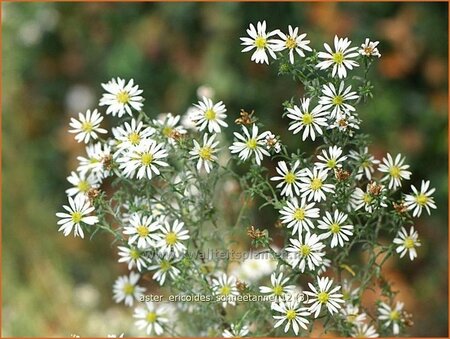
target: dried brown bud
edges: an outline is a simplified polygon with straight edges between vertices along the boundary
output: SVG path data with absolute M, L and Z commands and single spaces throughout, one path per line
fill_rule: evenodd
M 383 185 L 377 184 L 378 183 L 371 181 L 367 186 L 367 190 L 370 194 L 374 196 L 378 196 L 380 194 L 383 187 Z
M 113 159 L 111 155 L 107 155 L 101 159 L 101 161 L 105 169 L 110 170 L 111 170 L 113 161 Z
M 398 204 L 394 202 L 393 205 L 393 206 L 397 213 L 401 214 L 406 212 L 407 210 L 406 206 L 404 205 L 403 201 L 402 201 Z
M 88 190 L 87 195 L 92 204 L 96 197 L 97 198 L 99 196 L 100 192 L 101 191 L 95 188 L 92 188 Z
M 171 131 L 169 135 L 169 138 L 171 138 L 177 141 L 181 140 L 184 136 L 183 134 L 178 131 L 178 130 L 175 129 Z
M 404 321 L 405 326 L 411 327 L 415 324 L 414 323 L 412 319 L 412 314 L 405 311 L 402 312 L 402 317 Z
M 256 121 L 252 119 L 254 118 L 253 117 L 254 112 L 253 109 L 251 113 L 250 113 L 247 112 L 242 109 L 241 109 L 240 113 L 240 117 L 235 120 L 235 123 L 239 125 L 250 125 L 254 123 Z
M 251 227 L 247 229 L 247 234 L 250 238 L 254 240 L 259 239 L 265 237 L 265 232 L 258 229 L 255 229 L 254 226 L 251 226 Z
M 342 169 L 335 169 L 335 176 L 338 181 L 343 181 L 347 180 L 350 175 L 350 172 L 347 171 Z
M 241 294 L 244 293 L 244 292 L 247 288 L 247 284 L 245 282 L 238 280 L 237 279 L 236 286 L 236 287 Z

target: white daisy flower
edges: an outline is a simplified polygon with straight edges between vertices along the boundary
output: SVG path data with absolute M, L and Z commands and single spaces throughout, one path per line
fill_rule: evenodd
M 66 194 L 69 196 L 73 196 L 80 195 L 85 196 L 91 188 L 99 188 L 98 179 L 96 176 L 92 174 L 88 175 L 79 173 L 72 171 L 70 176 L 66 180 L 74 186 L 66 190 Z
M 137 120 L 133 118 L 130 123 L 126 122 L 121 126 L 117 127 L 115 130 L 115 137 L 117 141 L 119 149 L 118 152 L 122 152 L 134 147 L 139 146 L 143 140 L 148 139 L 155 132 L 153 128 L 144 125 L 142 121 L 138 122 Z
M 394 336 L 400 334 L 400 326 L 403 322 L 402 314 L 404 305 L 402 302 L 397 302 L 394 308 L 382 302 L 379 304 L 378 311 L 379 314 L 378 319 L 383 322 L 385 327 L 389 327 L 392 323 L 393 331 Z
M 369 154 L 367 146 L 361 151 L 359 153 L 353 150 L 350 150 L 349 155 L 350 158 L 356 161 L 358 168 L 355 177 L 357 180 L 361 180 L 364 174 L 368 180 L 372 180 L 372 175 L 374 172 L 374 165 L 379 165 L 380 161 L 375 159 L 373 155 Z
M 179 275 L 180 271 L 177 267 L 174 266 L 175 263 L 178 262 L 176 259 L 172 258 L 168 255 L 164 256 L 156 256 L 156 264 L 150 266 L 147 270 L 157 270 L 153 275 L 153 279 L 158 282 L 162 286 L 166 280 L 167 276 L 171 279 L 175 279 Z
M 311 291 L 305 291 L 304 293 L 309 296 L 309 299 L 305 302 L 312 305 L 308 308 L 312 315 L 313 312 L 316 319 L 320 313 L 322 305 L 326 306 L 330 314 L 337 312 L 343 306 L 339 305 L 345 301 L 342 298 L 343 294 L 337 293 L 341 288 L 341 286 L 337 286 L 332 289 L 333 280 L 326 277 L 317 277 L 318 288 L 316 289 L 312 283 L 307 283 Z
M 215 141 L 216 134 L 212 134 L 209 138 L 207 134 L 203 134 L 203 145 L 201 146 L 195 139 L 193 140 L 194 144 L 194 148 L 188 153 L 192 156 L 191 159 L 198 159 L 197 166 L 197 171 L 204 167 L 207 173 L 210 173 L 214 162 L 217 162 L 218 157 L 214 154 L 218 151 L 216 148 L 220 141 Z
M 109 169 L 105 168 L 104 163 L 105 159 L 111 158 L 111 149 L 109 145 L 98 142 L 96 144 L 86 145 L 86 151 L 87 157 L 78 156 L 79 164 L 77 170 L 81 175 L 85 175 L 89 171 L 96 176 L 98 181 L 100 181 L 109 175 L 110 171 Z
M 355 211 L 360 209 L 364 207 L 365 211 L 370 213 L 374 210 L 380 207 L 387 207 L 387 204 L 385 202 L 386 198 L 384 195 L 380 194 L 381 199 L 377 201 L 373 195 L 367 190 L 365 193 L 360 187 L 356 187 L 350 198 L 349 210 L 354 209 Z M 385 190 L 382 186 L 380 193 L 381 193 Z
M 132 307 L 134 303 L 134 300 L 139 301 L 139 299 L 147 289 L 136 284 L 140 278 L 140 274 L 134 272 L 130 272 L 129 276 L 123 275 L 125 276 L 118 277 L 113 286 L 113 298 L 117 304 L 124 301 L 125 305 Z
M 282 215 L 281 222 L 285 224 L 287 228 L 292 228 L 292 235 L 294 235 L 298 232 L 300 236 L 304 230 L 308 232 L 315 227 L 311 219 L 319 218 L 319 208 L 315 208 L 315 203 L 314 202 L 307 204 L 305 197 L 300 200 L 300 205 L 296 197 L 287 202 L 287 205 L 283 207 L 280 213 Z
M 311 40 L 303 40 L 307 37 L 307 33 L 299 34 L 299 29 L 297 26 L 294 30 L 291 25 L 288 26 L 289 34 L 287 35 L 280 31 L 278 31 L 278 35 L 281 39 L 273 39 L 274 46 L 273 47 L 274 51 L 281 51 L 287 49 L 289 50 L 289 59 L 292 64 L 294 64 L 294 50 L 301 57 L 305 57 L 303 50 L 312 51 L 312 49 L 308 46 Z
M 81 113 L 78 114 L 79 120 L 74 119 L 76 118 L 71 118 L 70 127 L 74 128 L 68 131 L 71 133 L 76 133 L 75 139 L 77 142 L 81 142 L 88 143 L 90 139 L 98 139 L 97 133 L 104 134 L 108 131 L 99 127 L 103 117 L 96 109 L 91 112 L 88 108 L 85 115 Z
M 311 111 L 309 110 L 310 98 L 306 98 L 301 101 L 301 108 L 295 105 L 294 108 L 287 108 L 288 113 L 287 116 L 294 121 L 290 126 L 288 130 L 293 130 L 293 134 L 296 134 L 302 130 L 303 130 L 302 139 L 304 141 L 310 136 L 311 140 L 315 141 L 316 135 L 322 135 L 323 131 L 321 127 L 327 127 L 327 120 L 325 116 L 329 113 L 320 105 L 318 105 Z
M 181 117 L 178 115 L 175 116 L 170 113 L 166 113 L 158 115 L 158 119 L 154 119 L 153 122 L 158 128 L 163 137 L 167 139 L 170 144 L 174 144 L 174 140 L 172 137 L 173 133 L 175 132 L 182 135 L 187 133 L 186 129 L 182 126 L 177 126 L 179 122 Z
M 215 294 L 219 301 L 222 301 L 222 305 L 224 308 L 229 304 L 233 306 L 236 304 L 236 296 L 240 295 L 236 285 L 236 278 L 233 276 L 227 276 L 224 272 L 218 277 L 213 279 L 212 283 L 212 287 Z
M 89 216 L 89 214 L 94 211 L 94 207 L 90 205 L 89 200 L 85 197 L 81 195 L 77 195 L 74 199 L 68 196 L 69 206 L 63 204 L 63 208 L 69 213 L 64 212 L 60 212 L 56 213 L 56 217 L 62 218 L 56 224 L 61 225 L 58 230 L 63 232 L 64 236 L 68 236 L 74 228 L 74 237 L 79 236 L 84 239 L 84 233 L 81 224 L 93 225 L 99 222 L 98 216 Z
M 122 117 L 125 112 L 132 116 L 132 108 L 137 111 L 140 111 L 143 106 L 143 97 L 139 95 L 143 92 L 138 85 L 134 85 L 134 80 L 132 79 L 126 84 L 126 80 L 119 78 L 115 79 L 113 78 L 107 83 L 102 85 L 103 89 L 107 92 L 103 94 L 99 104 L 101 106 L 108 106 L 106 114 L 111 114 L 114 116 L 117 114 L 119 118 Z
M 359 311 L 359 307 L 351 304 L 347 304 L 347 305 L 344 309 L 343 307 L 341 312 L 346 322 L 355 326 L 358 324 L 361 324 L 365 322 L 367 317 L 366 313 L 362 312 L 361 314 Z
M 269 150 L 273 150 L 276 152 L 274 153 L 279 153 L 281 150 L 281 145 L 279 141 L 274 134 L 269 131 L 268 131 L 265 138 L 266 144 L 266 148 Z
M 118 254 L 120 258 L 118 260 L 119 263 L 123 262 L 128 264 L 128 269 L 130 270 L 136 267 L 139 272 L 147 268 L 148 262 L 147 258 L 144 252 L 138 248 L 133 246 L 129 247 L 123 246 L 118 246 L 119 251 Z
M 201 101 L 194 105 L 197 109 L 196 113 L 192 115 L 192 119 L 195 123 L 200 132 L 207 128 L 210 133 L 221 133 L 221 127 L 228 127 L 228 124 L 224 121 L 228 115 L 225 114 L 226 108 L 222 101 L 214 104 L 210 98 L 203 97 Z
M 279 161 L 276 170 L 279 175 L 271 178 L 271 181 L 282 181 L 277 184 L 276 188 L 282 188 L 281 195 L 289 197 L 294 197 L 294 191 L 296 196 L 300 194 L 300 180 L 302 171 L 300 168 L 299 170 L 300 162 L 298 159 L 293 165 L 289 171 L 285 161 Z
M 234 135 L 237 140 L 229 147 L 231 153 L 239 153 L 238 156 L 241 160 L 245 161 L 252 155 L 254 155 L 257 164 L 260 165 L 264 155 L 266 156 L 270 156 L 269 152 L 264 148 L 265 144 L 265 138 L 268 132 L 264 132 L 258 135 L 258 128 L 254 123 L 252 126 L 251 135 L 245 126 L 242 126 L 243 134 L 244 135 L 234 132 Z
M 143 140 L 140 145 L 131 149 L 122 155 L 117 160 L 120 168 L 125 176 L 133 178 L 136 174 L 137 179 L 140 179 L 146 176 L 148 179 L 152 179 L 153 173 L 156 175 L 160 175 L 160 171 L 158 167 L 164 167 L 169 166 L 166 162 L 161 160 L 168 156 L 167 151 L 163 148 L 163 144 L 159 144 L 151 139 Z
M 379 335 L 373 325 L 370 325 L 361 323 L 357 323 L 353 328 L 351 333 L 351 337 L 356 338 L 377 338 L 380 336 Z
M 411 166 L 402 163 L 404 163 L 405 158 L 402 158 L 401 154 L 398 154 L 394 160 L 388 152 L 387 157 L 382 159 L 383 164 L 380 164 L 378 169 L 380 172 L 387 173 L 382 179 L 381 181 L 389 180 L 388 189 L 396 189 L 397 187 L 401 187 L 401 180 L 403 179 L 410 180 L 411 172 L 406 170 Z
M 268 39 L 279 33 L 278 30 L 266 33 L 266 21 L 256 23 L 257 25 L 256 29 L 252 23 L 247 30 L 247 34 L 251 37 L 241 37 L 241 45 L 246 46 L 241 52 L 247 52 L 256 49 L 253 53 L 251 57 L 251 61 L 255 61 L 257 63 L 264 63 L 268 64 L 268 57 L 266 51 L 270 54 L 272 58 L 276 59 L 276 55 L 273 50 L 274 46 L 274 39 Z
M 161 253 L 165 254 L 169 254 L 173 253 L 177 258 L 184 253 L 187 247 L 181 242 L 190 238 L 188 230 L 184 229 L 184 222 L 177 220 L 175 220 L 171 226 L 167 219 L 161 229 L 161 233 L 160 238 L 156 246 L 160 249 Z
M 358 51 L 360 55 L 367 56 L 375 56 L 379 58 L 381 57 L 381 55 L 377 47 L 379 43 L 379 41 L 370 41 L 370 39 L 368 38 L 366 38 L 364 43 L 362 44 L 360 49 Z
M 335 51 L 332 50 L 330 46 L 326 43 L 324 45 L 326 52 L 318 52 L 318 58 L 325 60 L 318 63 L 316 67 L 322 70 L 329 68 L 331 66 L 333 66 L 332 72 L 332 76 L 335 77 L 336 75 L 341 79 L 347 77 L 347 69 L 351 70 L 355 67 L 358 67 L 359 65 L 356 61 L 351 59 L 358 57 L 359 53 L 355 51 L 359 48 L 355 47 L 349 48 L 351 41 L 346 38 L 338 38 L 336 35 L 334 38 L 334 45 Z
M 422 180 L 420 192 L 412 185 L 411 186 L 413 193 L 405 196 L 405 205 L 408 210 L 413 210 L 413 217 L 419 217 L 422 213 L 423 208 L 425 208 L 429 216 L 431 213 L 430 208 L 436 209 L 437 208 L 435 204 L 434 199 L 431 195 L 435 192 L 435 188 L 430 188 L 429 190 L 430 181 L 426 181 Z
M 338 110 L 333 119 L 329 124 L 328 129 L 338 129 L 338 131 L 344 133 L 348 133 L 348 135 L 352 137 L 354 134 L 354 130 L 358 130 L 361 121 L 358 118 L 355 112 L 346 111 L 342 111 Z
M 408 251 L 411 262 L 416 256 L 417 258 L 417 254 L 416 247 L 422 246 L 418 238 L 418 234 L 412 225 L 409 234 L 403 226 L 398 233 L 396 238 L 393 241 L 393 243 L 398 245 L 396 252 L 400 254 L 401 259 Z
M 326 199 L 325 193 L 334 193 L 335 185 L 333 184 L 325 184 L 327 177 L 327 170 L 319 170 L 318 168 L 314 167 L 312 172 L 308 167 L 302 173 L 302 177 L 299 179 L 303 182 L 300 185 L 300 189 L 302 193 L 302 197 L 306 197 L 308 201 L 315 200 L 313 201 L 319 202 Z
M 341 81 L 338 90 L 336 90 L 335 86 L 331 83 L 323 85 L 322 92 L 323 95 L 319 98 L 319 103 L 324 111 L 327 110 L 332 109 L 331 114 L 331 118 L 335 118 L 340 111 L 347 111 L 354 112 L 355 108 L 347 102 L 360 98 L 359 97 L 356 92 L 351 92 L 351 85 L 344 89 L 345 85 L 344 81 Z
M 318 223 L 318 228 L 328 231 L 320 235 L 320 239 L 326 239 L 332 235 L 332 238 L 330 247 L 333 248 L 337 246 L 344 247 L 344 242 L 349 241 L 349 237 L 353 235 L 353 225 L 345 224 L 348 217 L 349 216 L 337 210 L 336 209 L 333 216 L 327 211 L 325 215 Z
M 158 221 L 154 221 L 153 216 L 143 216 L 135 212 L 129 220 L 130 225 L 125 227 L 123 231 L 124 235 L 129 235 L 128 244 L 132 245 L 136 244 L 137 248 L 144 249 L 155 246 L 157 242 L 160 238 L 156 231 L 158 231 L 161 227 Z
M 313 165 L 319 169 L 323 169 L 327 171 L 336 169 L 337 168 L 342 168 L 342 162 L 346 160 L 348 156 L 342 156 L 343 151 L 340 147 L 336 146 L 331 146 L 326 150 L 322 150 L 322 153 L 316 157 L 320 160 Z
M 272 309 L 276 312 L 281 313 L 281 315 L 274 315 L 273 318 L 277 321 L 273 327 L 276 328 L 287 322 L 284 328 L 284 332 L 287 333 L 291 326 L 296 336 L 298 334 L 300 329 L 299 326 L 306 330 L 307 330 L 307 325 L 309 322 L 306 317 L 308 317 L 310 314 L 307 307 L 303 307 L 299 299 L 294 298 L 293 300 L 285 301 L 281 301 L 277 302 L 272 305 Z
M 326 247 L 321 241 L 320 237 L 315 234 L 307 232 L 304 237 L 301 235 L 299 235 L 299 240 L 291 238 L 289 239 L 291 246 L 287 247 L 285 251 L 290 252 L 288 258 L 290 262 L 293 267 L 298 267 L 302 273 L 304 272 L 307 264 L 309 270 L 312 271 L 317 267 L 321 265 L 325 252 L 321 251 Z
M 268 255 L 267 252 L 263 253 L 257 252 L 249 252 L 245 253 L 247 258 L 243 261 L 234 274 L 238 279 L 246 282 L 253 283 L 257 281 L 266 276 L 270 275 L 276 269 L 277 263 L 276 259 L 272 255 Z
M 277 299 L 281 298 L 287 294 L 290 294 L 294 292 L 296 287 L 295 285 L 286 285 L 290 278 L 284 278 L 282 272 L 278 273 L 278 277 L 276 273 L 272 273 L 271 278 L 271 287 L 263 286 L 259 286 L 260 293 L 267 294 Z
M 157 334 L 158 336 L 164 333 L 165 324 L 169 322 L 168 315 L 169 317 L 169 312 L 168 308 L 164 305 L 157 306 L 152 302 L 146 302 L 144 307 L 140 306 L 135 309 L 133 317 L 138 320 L 134 323 L 138 329 L 145 329 L 147 335 Z
M 234 324 L 231 324 L 229 329 L 224 330 L 222 334 L 223 337 L 226 338 L 241 338 L 246 336 L 249 332 L 249 326 L 247 325 L 238 326 Z

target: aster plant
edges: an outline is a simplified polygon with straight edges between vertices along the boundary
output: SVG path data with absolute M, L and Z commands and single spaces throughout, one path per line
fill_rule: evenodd
M 384 276 L 383 265 L 391 256 L 404 262 L 420 256 L 419 232 L 413 227 L 413 219 L 436 208 L 430 182 L 423 179 L 420 189 L 405 183 L 415 178 L 402 154 L 387 154 L 379 159 L 370 153 L 369 137 L 363 134 L 364 102 L 372 97 L 373 86 L 367 78 L 370 67 L 381 56 L 377 42 L 367 39 L 358 46 L 348 38 L 334 37 L 333 44 L 315 44 L 300 28 L 289 25 L 285 32 L 279 29 L 269 31 L 265 21 L 249 25 L 246 37 L 241 37 L 242 53 L 251 53 L 250 59 L 261 67 L 278 67 L 280 75 L 288 75 L 304 89 L 302 97 L 290 98 L 279 105 L 286 123 L 281 137 L 272 133 L 255 113 L 242 110 L 239 116 L 230 118 L 225 102 L 202 96 L 188 108 L 184 117 L 170 113 L 157 116 L 144 110 L 144 91 L 131 79 L 114 78 L 101 86 L 105 91 L 98 107 L 78 115 L 79 119 L 72 119 L 69 132 L 75 134 L 76 141 L 86 143 L 86 156 L 78 157 L 79 167 L 68 176 L 68 205 L 63 206 L 66 212 L 57 212 L 59 229 L 64 236 L 92 237 L 98 233 L 109 233 L 119 264 L 130 273 L 120 276 L 112 286 L 113 300 L 130 308 L 130 322 L 146 335 L 181 336 L 308 336 L 314 334 L 375 337 L 405 334 L 411 321 L 389 280 Z M 275 225 L 266 224 L 254 225 L 257 220 L 252 213 L 256 208 L 269 209 L 279 217 Z M 166 297 L 161 303 L 149 300 L 148 281 L 153 279 Z M 363 295 L 369 289 L 377 291 L 377 307 L 365 305 Z M 297 140 L 295 149 L 283 143 L 283 137 L 289 134 Z M 240 240 L 240 258 L 230 258 L 229 253 L 236 248 L 236 240 Z M 109 132 L 102 126 L 107 114 L 114 125 Z M 302 151 L 305 143 L 314 144 L 315 151 L 309 154 Z M 229 128 L 237 129 L 229 141 L 225 132 Z M 242 230 L 247 230 L 247 241 L 242 241 Z

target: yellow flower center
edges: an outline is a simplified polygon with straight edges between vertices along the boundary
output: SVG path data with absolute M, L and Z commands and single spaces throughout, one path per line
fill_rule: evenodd
M 253 150 L 257 148 L 257 140 L 253 138 L 251 139 L 249 139 L 246 143 L 247 147 L 252 150 Z
M 120 91 L 116 96 L 117 101 L 122 104 L 127 104 L 129 102 L 130 96 L 128 92 L 124 91 Z
M 347 322 L 352 323 L 356 320 L 356 316 L 358 315 L 355 314 L 351 314 L 347 315 Z
M 400 176 L 400 168 L 396 166 L 392 166 L 389 170 L 389 174 L 394 178 L 399 178 Z
M 371 47 L 366 47 L 365 46 L 364 51 L 367 55 L 371 55 L 373 52 L 373 48 Z
M 212 159 L 212 155 L 213 151 L 211 147 L 205 146 L 201 148 L 200 147 L 199 153 L 199 157 L 205 160 L 210 160 Z
M 400 320 L 400 313 L 396 310 L 392 310 L 394 311 L 391 311 L 389 316 L 392 321 L 396 321 Z
M 231 287 L 227 284 L 223 286 L 222 286 L 219 293 L 222 295 L 227 296 L 231 293 Z
M 134 285 L 130 284 L 131 283 L 127 283 L 123 286 L 123 290 L 124 294 L 128 295 L 132 295 L 134 292 Z
M 143 153 L 141 156 L 141 161 L 142 165 L 147 166 L 148 166 L 152 163 L 153 159 L 153 155 L 149 153 Z
M 300 220 L 304 220 L 305 218 L 305 210 L 301 208 L 297 208 L 294 213 L 293 216 L 294 219 L 298 221 Z
M 335 159 L 330 159 L 326 162 L 328 163 L 326 164 L 328 168 L 332 169 L 335 168 L 335 167 L 337 163 Z
M 292 37 L 288 37 L 285 43 L 285 46 L 289 49 L 294 49 L 297 45 L 296 39 L 295 39 Z
M 214 110 L 212 109 L 208 109 L 205 113 L 205 119 L 209 121 L 217 119 L 216 118 L 216 114 Z
M 173 245 L 177 242 L 178 238 L 176 234 L 177 233 L 172 232 L 168 232 L 165 237 L 166 243 L 168 245 Z
M 73 212 L 71 216 L 72 216 L 72 221 L 75 223 L 79 223 L 81 221 L 82 217 L 82 213 L 77 211 L 78 212 Z
M 86 121 L 82 123 L 82 125 L 81 129 L 85 132 L 91 132 L 93 129 L 93 124 L 90 122 Z
M 307 245 L 302 245 L 300 248 L 299 253 L 304 257 L 308 256 L 311 252 L 311 247 Z
M 428 201 L 428 197 L 424 194 L 420 193 L 421 194 L 417 195 L 415 199 L 418 205 L 423 206 L 425 206 L 426 205 Z
M 91 185 L 85 180 L 81 180 L 78 184 L 77 186 L 79 190 L 79 191 L 84 193 L 88 191 L 91 187 Z
M 365 193 L 363 196 L 363 197 L 362 201 L 363 200 L 365 204 L 370 204 L 372 200 L 372 198 L 369 193 Z
M 322 180 L 318 178 L 315 178 L 311 180 L 310 186 L 311 190 L 315 191 L 319 190 L 322 186 Z
M 130 252 L 130 257 L 134 260 L 135 260 L 139 259 L 140 255 L 140 252 L 136 249 L 132 249 Z
M 285 182 L 289 184 L 293 184 L 296 180 L 296 177 L 294 173 L 292 172 L 288 172 L 285 176 L 284 178 Z
M 331 224 L 330 229 L 331 233 L 335 233 L 333 234 L 339 233 L 340 229 L 340 225 L 336 223 L 332 223 L 334 224 Z
M 312 114 L 308 113 L 304 113 L 302 117 L 302 123 L 305 125 L 309 125 L 313 123 L 314 119 Z
M 128 137 L 129 142 L 133 145 L 137 145 L 139 144 L 141 139 L 140 135 L 137 132 L 133 132 L 129 134 Z
M 332 104 L 338 106 L 343 104 L 343 100 L 344 101 L 342 96 L 338 95 L 338 96 L 333 97 L 332 102 Z
M 148 312 L 147 317 L 146 315 L 146 319 L 148 323 L 152 323 L 156 322 L 157 318 L 157 314 L 154 312 Z
M 168 126 L 165 126 L 162 131 L 162 133 L 165 137 L 169 137 L 171 134 L 173 130 L 174 129 Z
M 415 247 L 415 243 L 413 239 L 409 237 L 408 237 L 404 240 L 404 244 L 405 248 L 410 249 Z
M 147 237 L 149 234 L 150 233 L 148 228 L 146 226 L 142 225 L 141 225 L 136 228 L 136 230 L 137 232 L 140 237 Z
M 291 321 L 296 318 L 296 311 L 294 310 L 287 310 L 286 314 L 286 318 L 290 321 Z
M 167 272 L 171 267 L 172 266 L 170 262 L 166 260 L 162 260 L 160 264 L 160 268 L 163 272 Z
M 284 290 L 283 286 L 282 286 L 278 284 L 279 285 L 274 286 L 273 289 L 273 294 L 277 296 L 281 296 L 283 294 Z
M 362 168 L 368 168 L 370 166 L 370 162 L 366 160 L 367 161 L 362 162 L 361 165 Z
M 323 292 L 323 291 L 319 293 L 318 292 L 317 298 L 319 302 L 323 304 L 328 302 L 329 298 L 329 294 L 327 292 Z
M 261 36 L 258 36 L 255 40 L 254 45 L 255 43 L 255 46 L 259 49 L 265 48 L 267 44 L 267 42 L 265 38 Z
M 89 159 L 89 163 L 92 164 L 99 163 L 99 159 L 93 157 Z
M 333 54 L 332 57 L 333 62 L 335 62 L 337 64 L 342 64 L 342 63 L 344 60 L 344 56 L 342 52 L 337 52 Z

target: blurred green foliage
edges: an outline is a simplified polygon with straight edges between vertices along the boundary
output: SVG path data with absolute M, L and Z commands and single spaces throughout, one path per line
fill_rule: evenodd
M 239 37 L 244 36 L 248 24 L 265 19 L 269 28 L 286 30 L 289 23 L 309 34 L 313 47 L 320 50 L 322 42 L 331 42 L 334 35 L 347 36 L 356 44 L 368 37 L 380 41 L 381 58 L 369 76 L 375 85 L 375 99 L 367 103 L 360 114 L 363 119 L 362 130 L 372 136 L 372 151 L 380 158 L 388 151 L 405 153 L 413 171 L 412 183 L 417 186 L 422 178 L 430 179 L 437 189 L 435 197 L 439 209 L 431 216 L 420 219 L 417 225 L 423 244 L 416 262 L 396 260 L 392 273 L 415 323 L 410 332 L 415 336 L 448 336 L 447 174 L 447 42 L 447 3 L 79 3 L 2 3 L 2 10 L 2 156 L 3 236 L 2 263 L 3 313 L 2 336 L 67 336 L 71 334 L 102 336 L 111 333 L 134 335 L 130 314 L 124 307 L 114 307 L 111 300 L 111 286 L 117 275 L 126 271 L 113 260 L 115 254 L 106 235 L 97 237 L 93 241 L 65 238 L 57 232 L 55 213 L 65 201 L 66 176 L 76 165 L 76 155 L 84 151 L 66 131 L 69 117 L 79 111 L 96 107 L 101 93 L 101 84 L 114 76 L 134 79 L 144 91 L 146 111 L 156 115 L 160 112 L 183 113 L 196 99 L 196 89 L 204 83 L 213 87 L 217 98 L 226 103 L 230 120 L 236 118 L 240 109 L 255 110 L 260 119 L 291 145 L 299 140 L 285 135 L 287 121 L 281 118 L 283 100 L 301 96 L 302 89 L 286 78 L 278 77 L 276 68 L 251 63 L 249 54 L 242 54 Z

